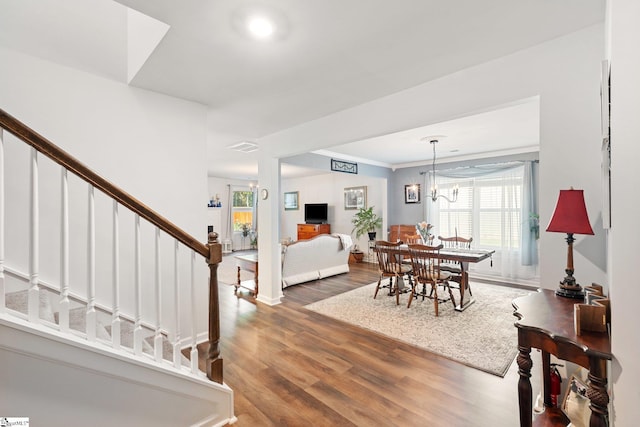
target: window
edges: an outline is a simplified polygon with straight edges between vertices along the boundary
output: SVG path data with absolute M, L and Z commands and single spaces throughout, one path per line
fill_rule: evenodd
M 495 250 L 492 261 L 470 265 L 470 273 L 512 280 L 531 280 L 537 276 L 537 256 L 531 258 L 531 250 L 536 250 L 535 239 L 531 231 L 529 216 L 530 205 L 526 202 L 531 195 L 524 194 L 527 180 L 525 176 L 525 166 L 489 166 L 467 170 L 449 171 L 450 177 L 437 176 L 438 193 L 451 197 L 454 184 L 459 186 L 458 200 L 453 204 L 442 198 L 428 205 L 428 217 L 433 219 L 435 236 L 452 236 L 473 237 L 472 248 Z
M 523 177 L 522 170 L 518 173 L 511 170 L 505 172 L 470 178 L 459 179 L 453 178 L 439 178 L 438 187 L 442 194 L 447 195 L 456 183 L 459 187 L 459 194 L 457 202 L 449 203 L 444 199 L 439 199 L 438 234 L 444 236 L 452 236 L 457 235 L 465 237 L 471 236 L 477 242 L 474 246 L 494 249 L 507 247 L 511 249 L 519 249 L 521 242 L 521 209 Z
M 240 191 L 233 191 L 232 208 L 232 224 L 234 232 L 242 232 L 244 227 L 248 227 L 248 229 L 252 229 L 253 219 L 254 192 L 249 190 L 242 190 Z

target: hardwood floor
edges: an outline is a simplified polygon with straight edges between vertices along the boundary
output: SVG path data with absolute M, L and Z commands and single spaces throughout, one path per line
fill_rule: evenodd
M 504 379 L 485 373 L 422 350 L 305 310 L 304 305 L 372 282 L 377 279 L 377 266 L 371 263 L 351 264 L 351 272 L 311 283 L 298 285 L 285 289 L 283 303 L 273 307 L 258 303 L 245 293 L 238 297 L 234 295 L 232 286 L 220 285 L 221 317 L 221 353 L 224 360 L 224 380 L 234 391 L 237 426 L 473 426 L 518 426 L 517 367 L 514 361 Z

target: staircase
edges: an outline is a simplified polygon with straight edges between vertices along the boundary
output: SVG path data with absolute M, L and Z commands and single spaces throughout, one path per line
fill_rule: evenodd
M 222 380 L 222 360 L 219 355 L 219 321 L 217 267 L 221 259 L 221 246 L 213 233 L 204 245 L 128 194 L 99 176 L 65 152 L 0 109 L 0 416 L 28 417 L 33 425 L 62 426 L 88 425 L 177 426 L 220 426 L 234 423 L 233 392 Z M 41 182 L 53 179 L 38 176 L 48 168 L 41 165 L 43 156 L 60 166 L 54 206 L 59 206 L 60 226 L 52 227 L 41 211 L 49 212 L 52 195 L 41 191 Z M 78 178 L 89 191 L 81 191 L 88 205 L 87 218 L 70 220 L 69 194 L 75 197 L 77 193 L 68 183 L 68 175 Z M 199 370 L 197 344 L 204 340 L 198 314 L 208 311 L 208 350 L 205 358 L 206 373 Z M 10 154 L 15 154 L 15 145 L 23 145 L 29 160 L 25 180 L 14 160 L 5 160 L 6 145 L 11 144 Z M 207 307 L 198 298 L 204 264 L 195 260 L 203 256 L 209 267 L 208 291 L 210 300 Z M 100 223 L 106 216 L 109 228 Z M 22 191 L 23 180 L 28 191 Z M 48 203 L 46 210 L 39 206 Z

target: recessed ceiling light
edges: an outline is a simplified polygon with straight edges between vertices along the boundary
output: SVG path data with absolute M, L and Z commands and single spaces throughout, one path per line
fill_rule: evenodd
M 251 16 L 248 21 L 248 28 L 250 33 L 255 37 L 259 39 L 264 39 L 268 38 L 273 34 L 275 29 L 273 23 L 265 17 L 259 16 Z

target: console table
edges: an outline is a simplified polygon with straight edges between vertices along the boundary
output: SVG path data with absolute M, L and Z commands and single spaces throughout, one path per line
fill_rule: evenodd
M 297 224 L 297 240 L 302 240 L 309 239 L 321 234 L 331 234 L 330 224 Z
M 559 408 L 552 408 L 550 390 L 550 353 L 561 359 L 575 363 L 589 370 L 588 378 L 589 382 L 587 394 L 590 400 L 591 418 L 589 427 L 605 427 L 609 425 L 606 362 L 612 359 L 609 333 L 583 332 L 580 336 L 576 335 L 574 325 L 574 304 L 581 301 L 556 296 L 553 290 L 545 289 L 531 295 L 515 299 L 512 304 L 516 310 L 514 314 L 519 319 L 514 323 L 518 331 L 518 345 L 519 353 L 517 357 L 520 378 L 518 386 L 520 417 L 520 425 L 528 427 L 533 425 L 556 426 L 566 426 L 570 421 Z M 542 368 L 545 411 L 533 420 L 532 409 L 532 389 L 530 380 L 532 364 L 530 353 L 532 347 L 542 349 Z

